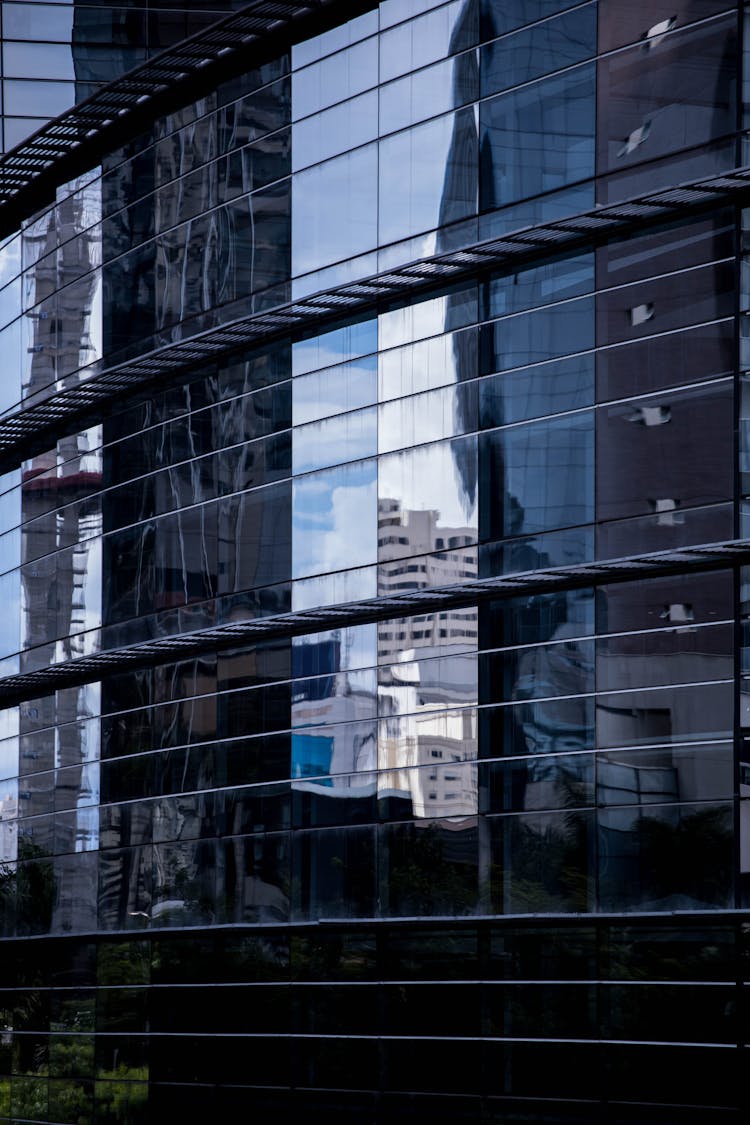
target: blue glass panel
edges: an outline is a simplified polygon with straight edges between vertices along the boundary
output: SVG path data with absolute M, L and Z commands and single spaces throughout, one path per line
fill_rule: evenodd
M 592 64 L 586 64 L 559 77 L 554 77 L 482 103 L 480 114 L 480 152 L 481 156 L 480 209 L 489 210 L 520 199 L 558 188 L 593 175 L 595 168 L 595 70 Z

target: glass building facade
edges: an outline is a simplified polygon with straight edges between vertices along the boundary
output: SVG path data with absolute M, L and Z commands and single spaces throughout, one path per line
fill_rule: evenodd
M 744 5 L 723 0 L 389 0 L 308 5 L 255 0 L 245 13 L 304 11 L 179 104 L 160 104 L 73 174 L 65 163 L 49 197 L 0 236 L 0 1121 L 86 1125 L 245 1120 L 263 1112 L 302 1112 L 311 1121 L 676 1125 L 747 1121 L 750 1035 L 750 758 L 745 621 L 750 615 L 750 384 L 747 196 L 719 194 L 749 162 Z M 3 173 L 35 129 L 187 37 L 193 42 L 240 6 L 7 2 L 2 4 Z

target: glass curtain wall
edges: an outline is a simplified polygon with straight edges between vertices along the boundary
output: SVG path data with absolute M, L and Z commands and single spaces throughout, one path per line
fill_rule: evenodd
M 746 1112 L 749 783 L 744 745 L 746 568 L 719 554 L 695 567 L 687 550 L 746 536 L 746 211 L 729 205 L 674 213 L 674 219 L 464 276 L 453 284 L 191 366 L 118 400 L 0 477 L 0 673 L 6 680 L 110 652 L 112 673 L 42 696 L 28 688 L 0 717 L 0 1121 L 110 1125 L 297 1110 L 319 1121 L 600 1122 L 622 1125 L 740 1122 Z M 618 0 L 384 0 L 363 15 L 303 42 L 165 117 L 58 190 L 55 202 L 0 245 L 4 417 L 102 375 L 117 362 L 344 282 L 649 191 L 725 172 L 742 162 L 742 31 L 738 6 L 715 0 L 621 4 Z M 185 658 L 126 664 L 122 649 L 217 628 L 264 626 L 276 631 L 258 642 L 198 643 Z M 333 623 L 316 629 L 290 616 L 325 607 Z M 669 552 L 672 562 L 635 578 L 635 561 Z M 103 7 L 55 6 L 92 26 Z M 398 616 L 382 607 L 401 593 L 422 601 Z M 480 582 L 514 576 L 516 589 L 505 597 Z

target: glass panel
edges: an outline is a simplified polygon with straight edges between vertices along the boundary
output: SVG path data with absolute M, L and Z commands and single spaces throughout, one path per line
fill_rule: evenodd
M 376 90 L 344 102 L 297 123 L 293 129 L 292 152 L 292 170 L 296 171 L 357 147 L 378 137 L 378 96 Z
M 732 805 L 728 803 L 713 805 L 688 805 L 650 806 L 646 812 L 635 809 L 604 810 L 599 813 L 600 854 L 599 869 L 599 895 L 602 909 L 631 910 L 707 909 L 729 905 L 732 900 L 732 858 L 733 836 Z
M 381 243 L 393 242 L 420 231 L 451 223 L 475 213 L 477 205 L 477 129 L 474 109 L 469 108 L 402 132 L 380 143 L 379 168 L 379 238 Z
M 297 427 L 294 431 L 292 447 L 293 453 L 293 473 L 298 474 L 375 454 L 377 450 L 378 411 L 374 408 L 358 411 Z
M 726 20 L 712 21 L 699 28 L 665 35 L 645 49 L 642 44 L 610 56 L 600 62 L 599 137 L 598 161 L 600 170 L 615 169 L 644 160 L 649 160 L 675 150 L 705 143 L 736 128 L 736 20 L 730 15 Z M 654 25 L 649 16 L 642 29 L 643 34 Z M 668 18 L 675 18 L 674 4 Z
M 481 31 L 483 39 L 489 39 L 503 34 L 521 25 L 543 19 L 574 5 L 577 0 L 480 0 L 481 10 Z
M 384 82 L 399 75 L 420 69 L 432 62 L 474 46 L 478 38 L 478 13 L 476 0 L 455 0 L 436 9 L 380 34 L 380 80 Z M 399 4 L 396 18 L 403 19 L 410 14 L 407 8 Z M 390 21 L 384 12 L 385 21 L 382 26 L 387 27 Z
M 529 913 L 539 911 L 568 912 L 584 912 L 592 908 L 594 888 L 593 854 L 593 814 L 579 812 L 553 813 L 492 817 L 489 822 L 492 842 L 493 858 L 491 873 L 492 909 L 499 913 Z
M 380 405 L 378 413 L 378 452 L 384 453 L 410 446 L 460 435 L 477 429 L 477 392 L 476 383 L 454 386 Z
M 597 804 L 601 806 L 612 805 L 628 805 L 663 804 L 669 801 L 686 801 L 730 799 L 733 786 L 733 757 L 731 743 L 709 744 L 694 746 L 668 747 L 658 750 L 644 750 L 597 754 L 596 768 Z
M 370 145 L 295 175 L 292 182 L 292 270 L 294 277 L 333 262 L 355 256 L 377 245 L 377 145 Z
M 381 402 L 434 388 L 475 378 L 477 374 L 477 353 L 478 335 L 475 328 L 451 335 L 439 335 L 427 340 L 382 352 L 378 357 L 379 368 L 378 375 L 379 398 Z M 441 322 L 435 326 L 435 332 L 442 332 L 443 326 Z
M 666 524 L 681 521 L 680 508 L 723 501 L 732 495 L 732 450 L 725 437 L 733 427 L 733 395 L 731 384 L 724 382 L 707 388 L 643 399 L 636 402 L 612 406 L 597 413 L 597 516 L 603 520 L 652 512 Z M 696 449 L 702 450 L 699 464 L 691 453 Z M 623 463 L 629 466 L 628 474 L 621 471 Z
M 377 463 L 370 460 L 310 475 L 295 481 L 293 492 L 293 565 L 294 577 L 359 566 L 375 560 L 377 548 Z
M 565 75 L 525 87 L 518 91 L 498 96 L 482 103 L 480 114 L 482 165 L 480 188 L 480 210 L 488 210 L 589 177 L 594 173 L 595 95 L 595 72 L 592 65 L 587 64 Z
M 481 429 L 492 429 L 499 426 L 580 408 L 593 404 L 594 388 L 594 355 L 586 355 L 539 365 L 484 379 L 479 383 L 479 425 Z
M 593 419 L 589 411 L 575 416 L 542 423 L 534 423 L 481 434 L 479 439 L 480 471 L 483 486 L 480 534 L 481 539 L 498 539 L 505 536 L 533 533 L 547 528 L 587 523 L 593 515 Z
M 596 5 L 587 5 L 556 19 L 550 19 L 529 30 L 500 38 L 481 48 L 481 96 L 485 97 L 543 76 L 548 73 L 582 62 L 596 54 L 597 14 Z M 533 20 L 534 3 L 527 6 L 525 22 Z M 508 5 L 497 22 L 513 18 L 507 9 L 516 5 Z
M 378 81 L 378 40 L 374 37 L 355 44 L 323 60 L 292 72 L 292 101 L 294 118 L 310 115 L 377 85 Z
M 598 696 L 597 701 L 597 744 L 602 747 L 646 746 L 704 740 L 708 738 L 729 738 L 732 734 L 732 705 L 733 687 L 731 683 L 676 687 Z
M 396 131 L 476 100 L 479 95 L 479 72 L 476 53 L 468 52 L 454 59 L 450 59 L 380 87 L 379 93 L 380 125 L 381 135 Z
M 335 366 L 295 378 L 293 386 L 293 422 L 295 426 L 376 403 L 377 399 L 377 373 L 378 357 L 374 355 L 365 357 L 357 361 Z
M 378 490 L 379 546 L 378 554 L 381 562 L 447 547 L 459 548 L 477 541 L 477 449 L 475 436 L 448 442 L 443 442 L 382 457 L 379 464 Z

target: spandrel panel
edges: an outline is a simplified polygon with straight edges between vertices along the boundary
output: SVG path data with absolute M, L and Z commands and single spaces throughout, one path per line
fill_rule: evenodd
M 377 466 L 375 461 L 368 460 L 313 474 L 297 479 L 293 487 L 292 556 L 294 578 L 359 566 L 375 561 L 377 550 Z
M 593 517 L 593 419 L 589 411 L 578 415 L 549 422 L 524 425 L 482 434 L 479 440 L 480 472 L 484 488 L 480 518 L 480 539 L 498 539 L 506 536 L 532 533 L 550 528 L 588 523 Z
M 614 170 L 673 151 L 706 143 L 736 128 L 736 19 L 730 15 L 724 20 L 712 21 L 701 27 L 664 35 L 658 43 L 653 38 L 646 50 L 641 44 L 603 59 L 599 65 L 599 129 L 598 162 L 600 171 Z
M 299 474 L 373 455 L 377 452 L 378 413 L 376 407 L 360 411 L 356 411 L 297 427 L 294 431 L 292 443 L 292 464 L 294 473 Z
M 384 82 L 401 74 L 416 70 L 438 60 L 475 46 L 478 39 L 478 8 L 476 0 L 455 0 L 450 3 L 382 32 L 379 39 L 380 47 L 380 79 Z M 409 13 L 401 11 L 401 19 Z
M 481 97 L 488 96 L 576 64 L 594 56 L 597 48 L 597 13 L 595 5 L 591 4 L 513 35 L 503 37 L 483 46 L 481 50 Z M 529 10 L 525 22 L 535 18 Z
M 481 153 L 480 210 L 488 210 L 587 178 L 594 174 L 595 98 L 595 70 L 591 64 L 585 64 L 563 76 L 546 79 L 515 92 L 499 95 L 482 104 L 480 114 L 480 149 Z
M 483 379 L 479 385 L 479 428 L 490 429 L 512 423 L 578 409 L 593 404 L 595 357 L 591 354 L 543 364 Z
M 381 352 L 378 357 L 378 396 L 380 402 L 468 380 L 474 379 L 478 373 L 477 360 L 478 331 L 474 327 L 454 334 L 438 335 L 426 340 Z M 442 332 L 444 326 L 437 322 L 435 332 Z
M 733 827 L 731 803 L 653 806 L 645 810 L 623 808 L 603 810 L 598 813 L 599 849 L 599 895 L 601 909 L 661 911 L 726 907 L 733 901 L 732 872 Z
M 598 754 L 596 760 L 596 803 L 600 806 L 662 804 L 670 802 L 731 799 L 733 786 L 733 754 L 731 741 L 723 743 L 688 746 L 670 746 L 652 750 L 633 750 Z
M 597 698 L 597 745 L 603 748 L 631 747 L 699 741 L 732 737 L 733 720 L 732 699 L 734 686 L 730 683 L 699 684 L 601 695 Z
M 384 244 L 396 241 L 417 232 L 448 224 L 475 214 L 477 207 L 477 129 L 475 109 L 468 108 L 394 135 L 380 142 L 379 171 L 379 241 Z
M 435 65 L 382 86 L 379 92 L 379 117 L 381 135 L 406 128 L 421 121 L 477 100 L 479 93 L 479 71 L 476 53 L 471 52 Z
M 597 515 L 601 520 L 651 513 L 680 520 L 680 508 L 716 503 L 729 499 L 732 494 L 732 448 L 726 437 L 733 428 L 733 393 L 731 383 L 724 381 L 715 386 L 643 399 L 636 402 L 609 407 L 597 413 Z M 621 471 L 623 463 L 629 466 L 628 474 Z M 699 459 L 693 454 L 700 449 Z
M 372 144 L 295 175 L 292 182 L 292 275 L 297 276 L 337 261 L 349 258 L 373 248 L 377 245 L 377 145 Z

